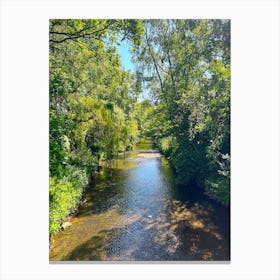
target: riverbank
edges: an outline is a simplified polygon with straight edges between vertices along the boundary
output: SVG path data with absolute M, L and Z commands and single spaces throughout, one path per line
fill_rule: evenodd
M 157 139 L 153 145 L 159 150 L 161 154 L 167 158 L 176 176 L 178 183 L 186 186 L 194 185 L 203 190 L 205 195 L 216 202 L 228 208 L 230 207 L 230 155 L 226 154 L 220 154 L 220 161 L 216 160 L 215 165 L 216 165 L 213 169 L 213 163 L 208 163 L 209 159 L 202 154 L 197 158 L 182 147 L 177 146 L 171 141 L 175 140 L 166 139 L 164 141 Z M 194 165 L 194 160 L 199 162 L 198 166 Z
M 81 169 L 72 169 L 69 175 L 69 178 L 65 178 L 64 180 L 57 180 L 53 178 L 50 178 L 50 187 L 49 226 L 49 247 L 52 248 L 52 238 L 61 231 L 72 225 L 70 221 L 73 216 L 76 215 L 82 205 L 86 202 L 85 195 L 88 187 L 93 184 L 95 178 L 102 168 L 106 166 L 110 166 L 110 162 L 103 161 L 97 165 L 93 172 L 87 177 L 86 172 Z M 144 149 L 147 147 L 150 147 L 150 141 L 147 139 L 139 139 L 138 145 Z M 121 154 L 115 158 L 118 159 Z M 130 153 L 127 151 L 126 156 Z M 144 153 L 143 157 L 147 156 Z M 153 154 L 149 154 L 150 157 Z
M 82 198 L 87 188 L 87 184 L 83 185 L 80 184 L 79 188 L 72 189 L 72 184 L 61 181 L 50 182 L 50 192 L 49 221 L 49 247 L 52 248 L 52 240 L 54 235 L 60 231 L 65 229 L 69 224 L 69 219 L 78 212 L 78 208 L 82 205 Z M 56 190 L 52 192 L 52 188 L 56 188 Z
M 174 175 L 167 160 L 163 157 L 141 157 L 140 155 L 153 153 L 146 153 L 151 147 L 145 149 L 137 147 L 134 151 L 130 152 L 126 158 L 121 157 L 112 161 L 110 167 L 106 167 L 100 172 L 89 186 L 84 196 L 85 202 L 70 220 L 71 226 L 60 232 L 54 237 L 54 245 L 50 253 L 50 261 L 68 260 L 91 261 L 109 260 L 113 261 L 122 260 L 132 261 L 151 260 L 229 260 L 229 216 L 227 211 L 214 203 L 200 192 L 181 187 L 176 184 Z

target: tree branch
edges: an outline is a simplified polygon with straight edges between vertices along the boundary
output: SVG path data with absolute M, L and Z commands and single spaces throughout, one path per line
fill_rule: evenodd
M 160 75 L 156 61 L 154 55 L 153 55 L 151 47 L 149 41 L 147 34 L 147 32 L 145 32 L 145 36 L 146 40 L 149 50 L 149 52 L 152 58 L 154 66 L 155 66 L 156 71 L 158 78 L 159 79 L 162 92 L 164 93 L 163 83 Z
M 68 40 L 72 40 L 80 38 L 90 37 L 95 34 L 104 31 L 109 28 L 112 24 L 113 23 L 110 23 L 105 26 L 105 27 L 98 30 L 93 31 L 88 33 L 82 34 L 83 32 L 92 29 L 90 28 L 95 28 L 92 26 L 87 26 L 80 30 L 76 32 L 72 33 L 55 31 L 50 31 L 49 34 L 52 35 L 57 35 L 68 36 L 64 38 L 59 40 L 52 39 L 54 38 L 49 39 L 50 42 L 55 43 L 60 43 L 64 42 Z M 93 37 L 94 39 L 103 41 L 100 38 L 94 37 Z

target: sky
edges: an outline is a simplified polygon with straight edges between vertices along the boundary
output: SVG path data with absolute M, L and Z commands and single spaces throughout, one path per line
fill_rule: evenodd
M 132 56 L 129 50 L 130 46 L 125 40 L 121 42 L 120 46 L 117 47 L 117 50 L 121 56 L 121 60 L 122 66 L 126 71 L 130 71 L 133 73 L 135 73 L 135 67 L 133 63 L 131 62 L 132 58 Z M 138 97 L 138 101 L 142 101 L 146 99 L 152 100 L 151 99 L 151 95 L 150 97 L 149 91 L 144 85 L 142 88 L 142 92 Z
M 121 57 L 121 62 L 123 67 L 126 71 L 130 71 L 133 73 L 135 73 L 135 68 L 132 62 L 131 63 L 132 56 L 129 50 L 129 44 L 124 40 L 123 42 L 122 40 L 120 47 L 119 45 L 117 49 Z M 145 99 L 149 99 L 149 95 L 147 91 L 146 91 L 143 86 L 142 90 L 144 91 L 139 95 L 139 101 L 141 101 Z
M 123 65 L 124 69 L 128 71 L 129 69 L 131 72 L 135 72 L 135 68 L 132 62 L 131 61 L 132 57 L 129 51 L 129 45 L 125 40 L 121 42 L 121 44 L 118 48 L 118 52 L 120 53 L 121 57 L 122 67 Z

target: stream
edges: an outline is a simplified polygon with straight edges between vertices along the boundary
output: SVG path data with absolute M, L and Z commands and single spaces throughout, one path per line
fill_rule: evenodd
M 93 183 L 88 187 L 83 199 L 84 203 L 79 210 L 68 222 L 68 227 L 61 231 L 54 237 L 53 246 L 50 252 L 50 261 L 187 261 L 207 261 L 211 260 L 230 261 L 230 210 L 218 204 L 203 194 L 203 190 L 190 186 L 182 186 L 176 183 L 176 179 L 167 160 L 156 151 L 152 150 L 149 142 L 138 144 L 135 150 L 127 154 L 125 158 L 121 155 L 110 163 L 110 167 L 103 168 L 97 175 Z

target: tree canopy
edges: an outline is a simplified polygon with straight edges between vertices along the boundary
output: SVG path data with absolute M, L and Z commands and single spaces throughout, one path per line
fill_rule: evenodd
M 169 160 L 173 167 L 180 183 L 187 185 L 194 184 L 203 188 L 212 197 L 225 205 L 229 205 L 230 188 L 230 20 L 142 20 L 52 19 L 49 24 L 49 135 L 50 157 L 50 234 L 56 233 L 64 217 L 76 207 L 90 176 L 102 162 L 111 160 L 118 152 L 131 150 L 140 137 L 149 137 Z M 128 72 L 122 67 L 118 47 L 122 40 L 129 42 L 136 67 L 135 73 Z M 140 100 L 139 95 L 144 88 L 149 88 L 150 96 L 149 100 Z
M 120 56 L 117 52 L 117 45 L 122 40 L 129 40 L 133 49 L 140 44 L 143 31 L 142 23 L 138 20 L 57 20 L 50 20 L 49 84 L 50 99 L 49 105 L 50 177 L 50 218 L 51 232 L 55 232 L 58 228 L 61 220 L 69 209 L 69 201 L 81 195 L 81 186 L 85 184 L 89 176 L 103 160 L 109 160 L 120 151 L 131 149 L 138 138 L 138 126 L 134 114 L 134 107 L 136 106 L 137 96 L 133 89 L 134 81 L 132 74 L 126 71 L 121 67 Z M 56 200 L 64 201 L 65 207 L 60 203 Z M 64 190 L 68 188 L 68 192 Z
M 157 144 L 169 158 L 174 167 L 181 182 L 187 185 L 192 183 L 205 187 L 207 192 L 213 197 L 227 205 L 229 204 L 230 156 L 230 22 L 226 20 L 144 20 L 145 32 L 143 38 L 143 45 L 136 56 L 138 63 L 138 71 L 150 78 L 144 80 L 152 89 L 152 97 L 154 101 L 153 124 L 153 136 Z

